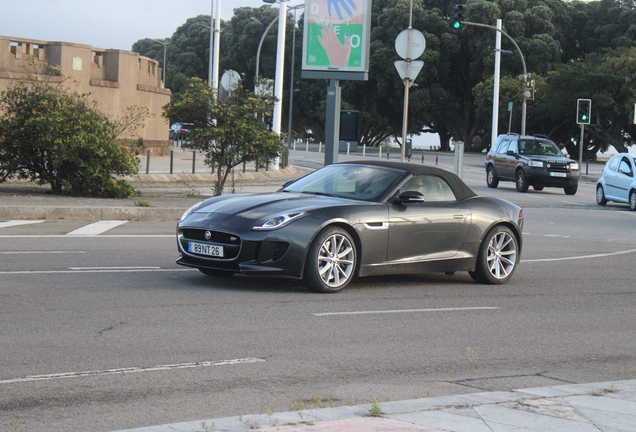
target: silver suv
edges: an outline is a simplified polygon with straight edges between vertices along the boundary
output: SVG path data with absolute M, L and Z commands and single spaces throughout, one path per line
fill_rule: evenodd
M 538 135 L 532 136 L 522 136 L 512 133 L 499 135 L 487 155 L 485 163 L 487 185 L 491 188 L 496 188 L 501 180 L 515 182 L 517 191 L 526 192 L 531 185 L 537 192 L 547 187 L 563 188 L 567 196 L 576 194 L 580 177 L 579 163 L 564 156 L 557 145 L 545 136 Z

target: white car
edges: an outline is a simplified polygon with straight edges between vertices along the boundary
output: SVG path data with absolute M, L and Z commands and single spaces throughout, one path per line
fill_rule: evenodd
M 598 205 L 604 205 L 609 201 L 620 203 L 628 203 L 631 210 L 636 210 L 636 155 L 627 153 L 619 153 L 608 160 L 604 168 L 602 175 L 596 185 L 596 200 Z

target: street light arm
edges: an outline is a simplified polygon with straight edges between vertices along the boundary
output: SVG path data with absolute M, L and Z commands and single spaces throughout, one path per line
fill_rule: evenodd
M 527 70 L 525 60 L 523 55 L 519 47 L 512 37 L 502 30 L 490 25 L 486 25 L 486 24 L 463 21 L 462 20 L 462 24 L 470 25 L 475 26 L 489 28 L 499 32 L 506 37 L 512 42 L 520 56 L 522 63 L 524 75 L 524 82 L 527 82 Z

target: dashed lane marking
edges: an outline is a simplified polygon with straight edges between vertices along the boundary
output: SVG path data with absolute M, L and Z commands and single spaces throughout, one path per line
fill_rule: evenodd
M 41 223 L 46 222 L 43 220 L 8 220 L 10 221 L 0 222 L 0 228 L 10 227 L 15 226 L 25 225 Z
M 448 312 L 461 311 L 484 310 L 498 310 L 498 307 L 465 307 L 463 308 L 447 308 L 425 309 L 416 309 L 394 310 L 362 311 L 337 312 L 319 313 L 312 313 L 313 316 L 321 317 L 326 316 L 349 315 L 378 314 L 401 313 L 433 312 Z
M 104 221 L 99 221 L 86 225 L 68 233 L 66 235 L 70 236 L 81 235 L 99 235 L 109 230 L 126 223 L 128 221 L 122 220 L 102 220 Z
M 253 358 L 238 359 L 215 361 L 211 361 L 153 366 L 155 367 L 133 367 L 112 369 L 91 371 L 75 372 L 52 374 L 38 375 L 34 375 L 18 378 L 0 380 L 0 384 L 6 384 L 58 379 L 69 378 L 89 377 L 96 376 L 131 373 L 148 372 L 193 368 L 228 365 L 234 365 L 265 362 L 265 359 Z

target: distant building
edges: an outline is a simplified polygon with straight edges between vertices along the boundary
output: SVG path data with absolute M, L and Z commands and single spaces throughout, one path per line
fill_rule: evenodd
M 121 50 L 95 48 L 89 45 L 61 42 L 53 42 L 0 36 L 0 90 L 4 90 L 13 82 L 31 73 L 25 66 L 25 58 L 32 56 L 53 66 L 59 66 L 61 74 L 78 82 L 78 86 L 73 88 L 80 93 L 89 93 L 100 111 L 110 116 L 122 116 L 128 106 L 141 105 L 149 107 L 152 117 L 147 119 L 144 128 L 138 128 L 134 135 L 142 137 L 146 146 L 150 148 L 159 148 L 169 145 L 168 137 L 169 125 L 161 115 L 163 106 L 170 102 L 171 91 L 162 88 L 161 76 L 162 72 L 156 60 L 142 56 L 137 53 Z M 49 77 L 53 83 L 60 77 Z

